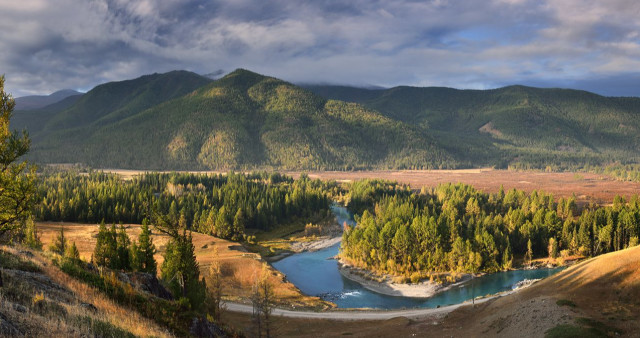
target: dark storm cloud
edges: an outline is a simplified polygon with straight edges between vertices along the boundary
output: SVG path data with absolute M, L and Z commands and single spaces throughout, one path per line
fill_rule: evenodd
M 637 95 L 638 74 L 629 72 L 640 68 L 640 5 L 634 1 L 618 0 L 604 2 L 579 0 L 547 1 L 510 0 L 474 1 L 445 0 L 423 1 L 346 1 L 176 0 L 25 0 L 0 3 L 0 72 L 7 75 L 7 89 L 18 96 L 35 93 L 49 93 L 62 88 L 89 89 L 99 83 L 136 77 L 148 73 L 185 69 L 204 74 L 220 69 L 231 70 L 241 67 L 296 82 L 317 82 L 351 84 L 446 86 L 462 88 L 489 88 L 514 83 L 587 89 L 607 95 Z

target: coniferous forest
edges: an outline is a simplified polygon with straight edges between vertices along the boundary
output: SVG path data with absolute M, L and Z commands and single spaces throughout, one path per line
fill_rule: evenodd
M 640 199 L 637 195 L 627 201 L 617 196 L 612 206 L 605 207 L 590 205 L 578 208 L 575 198 L 555 199 L 552 195 L 536 191 L 529 194 L 516 190 L 484 193 L 464 184 L 444 184 L 434 189 L 415 192 L 391 182 L 375 180 L 353 183 L 350 199 L 356 210 L 362 211 L 355 227 L 347 227 L 343 235 L 341 257 L 358 266 L 375 271 L 407 276 L 414 273 L 453 271 L 464 272 L 493 272 L 512 268 L 514 256 L 525 258 L 525 263 L 536 257 L 577 255 L 592 256 L 637 245 L 640 232 Z
M 143 219 L 154 213 L 166 214 L 169 218 L 178 220 L 181 227 L 227 239 L 242 240 L 245 228 L 268 230 L 280 224 L 289 222 L 294 218 L 328 213 L 330 203 L 327 184 L 304 176 L 297 180 L 275 173 L 201 175 L 174 173 L 168 174 L 148 173 L 124 182 L 118 175 L 99 172 L 81 174 L 70 170 L 42 175 L 37 191 L 37 197 L 40 202 L 35 208 L 35 216 L 40 220 L 94 223 L 142 223 Z

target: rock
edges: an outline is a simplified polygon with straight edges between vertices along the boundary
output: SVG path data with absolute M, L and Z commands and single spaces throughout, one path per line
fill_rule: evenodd
M 210 322 L 204 318 L 195 317 L 192 321 L 190 328 L 190 334 L 196 337 L 224 337 L 225 333 L 214 323 Z
M 0 336 L 21 336 L 22 334 L 1 312 L 0 315 Z
M 26 313 L 28 309 L 24 306 L 19 304 L 13 303 L 12 306 L 13 310 L 18 311 L 16 312 Z
M 172 294 L 161 284 L 155 275 L 149 273 L 139 272 L 135 272 L 131 273 L 128 273 L 126 282 L 132 285 L 137 289 L 151 294 L 163 299 L 172 300 L 173 298 Z
M 89 303 L 81 303 L 80 306 L 81 307 L 84 309 L 88 310 L 94 313 L 97 313 L 98 311 L 98 310 L 93 304 Z

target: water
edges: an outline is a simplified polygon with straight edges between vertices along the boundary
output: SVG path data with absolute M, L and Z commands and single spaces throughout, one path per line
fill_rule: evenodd
M 477 278 L 461 286 L 450 289 L 430 298 L 414 298 L 384 295 L 368 290 L 357 283 L 343 277 L 338 270 L 337 261 L 331 258 L 338 254 L 340 243 L 331 247 L 314 252 L 307 252 L 293 255 L 273 263 L 274 267 L 284 273 L 290 281 L 306 294 L 320 297 L 335 304 L 341 308 L 372 308 L 387 309 L 410 308 L 430 308 L 461 303 L 474 297 L 512 290 L 517 283 L 526 279 L 537 279 L 549 277 L 563 268 L 527 270 L 518 270 L 496 273 Z M 345 208 L 335 205 L 332 208 L 340 223 L 346 222 L 351 225 L 356 224 Z

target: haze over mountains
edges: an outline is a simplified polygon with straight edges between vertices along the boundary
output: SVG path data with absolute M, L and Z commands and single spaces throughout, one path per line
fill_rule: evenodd
M 583 91 L 512 86 L 491 90 L 459 90 L 448 88 L 397 87 L 388 89 L 367 89 L 339 86 L 298 86 L 270 77 L 239 69 L 215 81 L 190 72 L 180 71 L 149 75 L 132 80 L 102 84 L 80 97 L 72 96 L 45 107 L 14 112 L 11 125 L 17 129 L 26 128 L 32 138 L 31 159 L 47 163 L 83 163 L 91 166 L 145 169 L 242 169 L 275 167 L 289 169 L 449 168 L 495 166 L 576 168 L 585 165 L 637 161 L 640 156 L 640 98 L 619 98 L 605 97 Z

